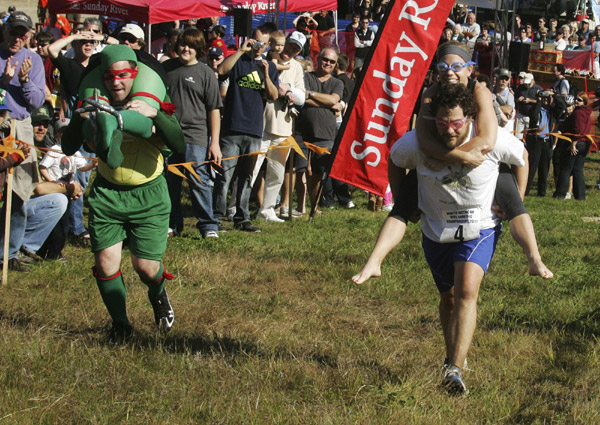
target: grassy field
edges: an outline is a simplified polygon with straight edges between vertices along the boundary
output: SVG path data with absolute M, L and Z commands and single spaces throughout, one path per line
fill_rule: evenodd
M 587 162 L 588 200 L 584 202 L 531 197 L 525 200 L 536 228 L 543 259 L 556 275 L 552 281 L 526 276 L 526 260 L 507 231 L 501 238 L 491 269 L 480 290 L 479 321 L 465 379 L 471 391 L 469 397 L 449 398 L 439 387 L 444 352 L 437 316 L 438 297 L 420 247 L 420 230 L 411 224 L 404 242 L 385 262 L 382 277 L 357 287 L 349 278 L 360 269 L 371 248 L 386 213 L 367 212 L 365 196 L 355 193 L 356 210 L 327 210 L 312 222 L 301 219 L 282 224 L 262 224 L 262 234 L 225 233 L 217 240 L 202 240 L 190 220 L 182 237 L 171 239 L 164 262 L 175 277 L 168 287 L 176 316 L 175 327 L 166 338 L 156 333 L 144 286 L 134 275 L 125 251 L 123 267 L 128 293 L 128 309 L 136 330 L 132 344 L 115 347 L 104 343 L 109 320 L 90 270 L 94 258 L 89 251 L 69 246 L 65 251 L 70 260 L 66 264 L 49 262 L 36 266 L 30 274 L 11 273 L 9 285 L 0 289 L 0 423 L 13 424 L 162 424 L 505 424 L 600 424 L 600 295 L 599 260 L 600 192 L 594 188 L 600 166 L 600 154 L 593 154 Z

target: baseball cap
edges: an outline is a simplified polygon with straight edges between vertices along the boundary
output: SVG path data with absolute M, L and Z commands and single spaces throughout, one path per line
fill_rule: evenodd
M 303 48 L 306 41 L 306 37 L 305 35 L 298 31 L 293 31 L 288 38 L 288 41 L 292 42 L 299 46 L 301 48 Z
M 32 114 L 31 115 L 31 121 L 33 122 L 48 121 L 52 120 L 46 107 L 41 107 L 35 110 L 34 110 Z
M 224 55 L 222 49 L 216 46 L 215 47 L 211 47 L 208 52 L 208 56 L 220 56 Z
M 128 24 L 127 24 L 121 29 L 120 34 L 125 34 L 125 33 L 133 35 L 135 38 L 145 40 L 145 36 L 143 31 L 141 27 L 135 24 L 130 23 Z
M 6 103 L 6 90 L 2 89 L 0 89 L 0 110 L 10 110 Z
M 70 119 L 66 118 L 62 118 L 55 122 L 54 126 L 55 132 L 57 132 L 61 130 L 63 130 L 69 125 L 70 121 Z
M 527 73 L 523 71 L 521 72 L 519 72 L 518 77 L 520 79 L 524 79 L 526 77 Z
M 33 29 L 33 23 L 30 17 L 25 13 L 20 11 L 16 11 L 7 19 L 6 24 L 11 28 L 20 27 L 18 26 L 24 27 L 29 30 Z
M 533 81 L 534 77 L 533 74 L 529 73 L 526 73 L 524 77 L 524 82 L 525 84 L 529 84 Z

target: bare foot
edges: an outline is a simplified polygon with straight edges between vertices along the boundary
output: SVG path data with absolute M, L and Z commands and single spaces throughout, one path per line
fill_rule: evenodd
M 539 276 L 545 279 L 549 279 L 553 278 L 553 274 L 545 265 L 541 260 L 530 260 L 528 267 L 528 271 L 529 275 L 535 276 Z
M 352 281 L 357 284 L 361 284 L 370 278 L 381 277 L 381 272 L 380 265 L 376 264 L 372 264 L 372 263 L 368 261 L 364 266 L 360 272 L 352 277 Z

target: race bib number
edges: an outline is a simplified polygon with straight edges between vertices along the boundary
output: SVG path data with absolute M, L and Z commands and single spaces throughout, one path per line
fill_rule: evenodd
M 479 238 L 480 234 L 480 208 L 464 208 L 456 211 L 442 211 L 444 222 L 444 228 L 441 235 L 440 242 L 442 243 L 463 242 Z

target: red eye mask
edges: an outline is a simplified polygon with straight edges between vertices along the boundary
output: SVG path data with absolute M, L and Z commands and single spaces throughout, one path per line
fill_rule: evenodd
M 108 70 L 104 71 L 103 77 L 105 81 L 121 80 L 125 79 L 134 78 L 139 74 L 137 69 L 130 68 L 128 69 L 112 70 Z

